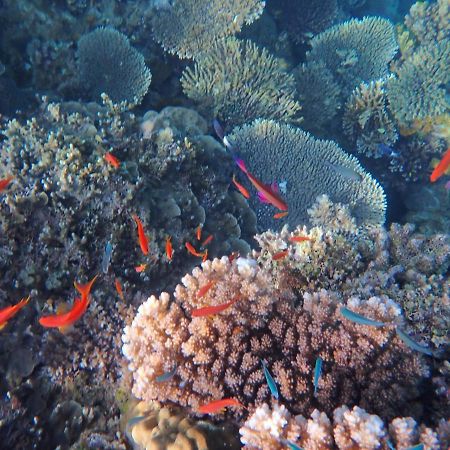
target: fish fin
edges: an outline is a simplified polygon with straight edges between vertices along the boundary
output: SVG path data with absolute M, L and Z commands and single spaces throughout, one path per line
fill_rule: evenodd
M 8 323 L 8 321 L 5 322 L 1 324 L 0 325 L 0 331 L 4 329 Z

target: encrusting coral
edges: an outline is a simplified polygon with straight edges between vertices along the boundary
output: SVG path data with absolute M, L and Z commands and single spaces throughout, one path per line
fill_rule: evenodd
M 274 57 L 264 48 L 259 48 L 249 40 L 241 41 L 235 38 L 229 38 L 215 43 L 198 58 L 193 69 L 188 67 L 182 74 L 181 81 L 184 93 L 190 98 L 198 103 L 200 108 L 208 115 L 220 119 L 228 127 L 241 124 L 260 117 L 272 118 L 289 121 L 295 118 L 300 109 L 300 105 L 295 99 L 295 85 L 294 78 L 286 72 L 280 60 Z
M 246 162 L 250 171 L 259 177 L 264 176 L 263 182 L 268 183 L 275 182 L 279 184 L 282 197 L 287 201 L 289 213 L 285 220 L 293 226 L 308 222 L 307 209 L 312 206 L 318 195 L 327 194 L 332 201 L 347 204 L 358 225 L 380 224 L 384 222 L 386 205 L 383 190 L 374 178 L 362 168 L 357 159 L 345 153 L 335 142 L 318 140 L 308 133 L 288 125 L 269 120 L 256 120 L 250 124 L 235 129 L 227 138 Z M 257 213 L 260 230 L 279 226 L 279 221 L 273 219 L 273 208 L 261 203 L 256 199 L 251 198 L 250 203 Z
M 125 102 L 139 104 L 146 93 L 151 81 L 151 73 L 145 64 L 144 57 L 130 45 L 128 38 L 123 34 L 112 28 L 99 28 L 79 38 L 78 44 L 78 65 L 81 82 L 94 100 L 99 100 L 102 93 L 106 93 L 115 103 Z
M 265 2 L 260 0 L 233 0 L 225 2 L 218 0 L 209 1 L 203 0 L 179 0 L 171 4 L 165 4 L 155 8 L 152 18 L 153 35 L 166 51 L 177 55 L 181 58 L 196 58 L 214 43 L 227 36 L 233 35 L 240 31 L 244 24 L 249 24 L 256 20 L 263 12 Z

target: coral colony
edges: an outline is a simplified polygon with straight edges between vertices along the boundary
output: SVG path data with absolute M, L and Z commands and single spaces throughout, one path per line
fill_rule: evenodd
M 135 450 L 300 450 L 447 450 L 450 446 L 450 282 L 450 5 L 448 1 L 252 0 L 168 0 L 39 2 L 35 0 L 4 0 L 0 6 L 0 447 L 10 449 Z

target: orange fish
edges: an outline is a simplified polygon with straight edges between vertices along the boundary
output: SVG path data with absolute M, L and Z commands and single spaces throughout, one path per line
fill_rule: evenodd
M 199 242 L 201 239 L 202 231 L 202 227 L 200 224 L 197 228 L 196 233 L 196 237 Z
M 218 305 L 199 308 L 192 311 L 192 317 L 200 317 L 212 315 L 217 314 L 223 311 L 232 305 L 237 301 L 239 300 L 239 297 L 236 297 L 236 298 L 228 302 Z
M 74 284 L 75 289 L 81 294 L 83 300 L 85 298 L 87 299 L 90 293 L 92 286 L 96 280 L 98 276 L 99 275 L 95 275 L 88 283 L 84 284 L 80 284 L 75 281 Z
M 171 261 L 173 256 L 173 248 L 171 242 L 171 238 L 169 235 L 166 239 L 166 243 L 165 247 L 166 255 L 168 260 Z
M 7 324 L 8 320 L 9 320 L 14 316 L 29 302 L 30 298 L 30 296 L 27 297 L 20 300 L 17 304 L 10 306 L 8 306 L 0 310 L 0 330 L 4 328 Z
M 229 262 L 232 263 L 235 259 L 240 257 L 240 256 L 239 252 L 232 252 L 228 257 Z
M 283 212 L 282 212 L 274 214 L 273 218 L 276 219 L 280 219 L 285 217 L 289 214 L 288 213 L 287 211 Z
M 8 186 L 13 179 L 13 177 L 7 177 L 3 179 L 0 179 L 0 192 L 1 192 L 8 187 Z
M 247 189 L 241 184 L 237 181 L 234 174 L 233 175 L 232 182 L 242 195 L 247 199 L 251 198 L 250 197 L 250 195 Z
M 143 225 L 141 221 L 137 215 L 132 215 L 134 221 L 135 221 L 137 226 L 138 236 L 140 247 L 144 255 L 147 255 L 149 251 L 148 240 L 145 234 Z
M 212 414 L 217 412 L 225 408 L 232 406 L 237 407 L 241 407 L 245 408 L 237 399 L 233 398 L 224 398 L 224 399 L 213 401 L 205 405 L 199 407 L 198 411 L 203 414 Z
M 215 236 L 211 235 L 207 237 L 201 244 L 202 247 L 206 247 L 213 239 L 213 237 Z
M 289 251 L 288 250 L 284 250 L 277 253 L 272 256 L 272 260 L 276 261 L 284 258 L 288 255 Z
M 203 297 L 216 282 L 215 280 L 212 280 L 205 285 L 201 287 L 197 293 L 197 298 L 199 298 Z
M 105 152 L 107 153 L 104 155 L 105 160 L 110 164 L 117 169 L 120 167 L 120 163 L 119 159 L 110 153 L 109 152 Z
M 204 255 L 204 253 L 201 253 L 196 250 L 193 246 L 193 245 L 188 242 L 185 243 L 186 248 L 190 254 L 191 253 L 194 256 L 199 257 L 203 257 Z
M 291 238 L 290 236 L 288 240 L 291 242 L 300 243 L 305 241 L 309 241 L 313 240 L 309 237 L 305 236 L 292 236 Z
M 431 175 L 430 176 L 430 181 L 433 182 L 437 181 L 446 171 L 447 169 L 450 165 L 450 147 L 449 147 L 438 164 L 434 169 Z
M 146 269 L 147 265 L 148 264 L 145 263 L 141 264 L 135 267 L 135 271 L 138 273 L 141 273 L 142 272 Z
M 122 301 L 124 301 L 124 296 L 122 287 L 119 279 L 117 278 L 115 278 L 115 287 L 118 294 Z
M 71 325 L 79 319 L 86 311 L 89 304 L 88 296 L 80 298 L 75 298 L 72 308 L 67 313 L 52 315 L 44 316 L 39 319 L 39 323 L 43 326 L 47 328 L 58 328 L 62 331 Z
M 205 262 L 208 258 L 208 249 L 207 248 L 203 254 L 202 261 L 203 262 Z

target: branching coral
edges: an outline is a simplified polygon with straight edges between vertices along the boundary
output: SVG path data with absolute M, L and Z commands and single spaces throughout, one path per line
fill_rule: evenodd
M 306 449 L 328 450 L 335 449 L 373 450 L 390 448 L 389 443 L 396 448 L 410 448 L 415 445 L 421 444 L 426 448 L 432 450 L 444 450 L 450 442 L 450 436 L 444 422 L 435 430 L 417 424 L 412 418 L 397 418 L 386 424 L 377 415 L 369 414 L 363 409 L 356 406 L 350 409 L 345 405 L 334 410 L 332 419 L 317 409 L 313 411 L 309 419 L 302 416 L 293 417 L 283 405 L 274 405 L 271 409 L 266 403 L 257 408 L 240 429 L 241 439 L 245 450 L 285 450 L 288 441 Z
M 383 223 L 386 205 L 384 193 L 381 187 L 359 164 L 355 157 L 347 155 L 335 142 L 317 140 L 302 130 L 268 120 L 256 120 L 251 124 L 235 129 L 228 139 L 239 151 L 248 165 L 250 171 L 260 177 L 264 176 L 263 182 L 286 183 L 286 192 L 282 193 L 289 207 L 288 222 L 294 226 L 308 221 L 307 210 L 314 202 L 318 195 L 327 194 L 332 201 L 347 204 L 358 225 Z M 260 228 L 276 227 L 277 221 L 273 219 L 273 209 L 252 199 L 250 202 L 257 212 Z
M 234 38 L 230 38 L 215 43 L 212 48 L 199 57 L 193 69 L 187 67 L 181 78 L 181 84 L 186 95 L 200 104 L 201 108 L 210 115 L 218 118 L 229 126 L 245 123 L 259 117 L 275 118 L 282 120 L 292 120 L 301 108 L 294 98 L 295 90 L 294 78 L 285 72 L 281 61 L 271 56 L 266 49 L 260 49 L 250 41 L 240 41 Z
M 367 156 L 377 158 L 386 154 L 382 150 L 382 146 L 391 146 L 397 141 L 398 137 L 396 127 L 387 104 L 387 100 L 384 87 L 385 81 L 380 79 L 369 83 L 361 83 L 353 92 L 347 101 L 345 108 L 343 119 L 343 129 L 346 135 L 351 139 L 352 143 L 356 143 L 356 149 Z
M 233 0 L 224 3 L 220 0 L 209 1 L 203 0 L 179 0 L 170 5 L 156 9 L 152 17 L 153 31 L 156 39 L 166 51 L 177 55 L 181 58 L 196 58 L 203 52 L 209 49 L 211 45 L 224 37 L 232 35 L 240 31 L 244 24 L 250 24 L 262 14 L 265 4 L 263 0 Z
M 307 57 L 307 61 L 322 61 L 331 72 L 342 88 L 345 96 L 350 94 L 353 89 L 360 83 L 383 77 L 388 74 L 388 65 L 398 50 L 393 26 L 388 20 L 377 17 L 367 17 L 360 20 L 354 19 L 332 27 L 312 39 L 311 44 L 312 48 Z
M 147 91 L 151 81 L 151 73 L 145 64 L 144 57 L 130 45 L 128 38 L 123 34 L 111 28 L 99 28 L 83 36 L 78 43 L 78 62 L 81 81 L 89 92 L 92 98 L 98 101 L 101 94 L 106 93 L 114 102 L 119 103 L 125 101 L 136 104 L 140 103 Z

